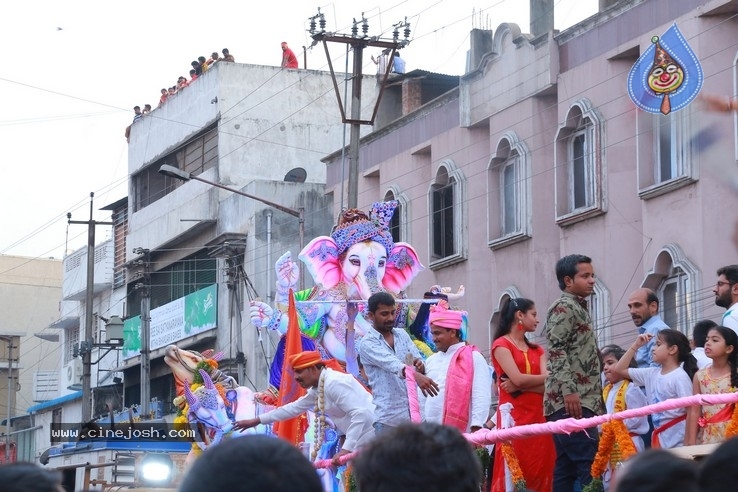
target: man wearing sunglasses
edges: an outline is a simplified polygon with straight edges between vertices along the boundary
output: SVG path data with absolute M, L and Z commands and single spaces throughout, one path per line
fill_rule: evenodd
M 730 265 L 719 268 L 717 271 L 718 278 L 713 291 L 715 295 L 715 304 L 726 309 L 721 321 L 721 325 L 732 329 L 738 333 L 738 265 Z

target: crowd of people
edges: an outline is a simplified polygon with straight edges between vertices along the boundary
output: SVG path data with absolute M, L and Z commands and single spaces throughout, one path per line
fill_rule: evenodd
M 235 58 L 230 53 L 226 47 L 222 51 L 222 56 L 216 51 L 212 52 L 209 58 L 201 56 L 191 62 L 191 68 L 189 71 L 189 79 L 183 75 L 178 77 L 176 84 L 167 88 L 161 88 L 158 106 L 159 108 L 168 100 L 193 83 L 204 73 L 215 64 L 219 62 L 235 62 Z M 152 108 L 151 104 L 145 104 L 144 109 L 137 105 L 133 107 L 134 113 L 132 124 L 126 127 L 125 136 L 128 142 L 130 142 L 130 137 L 131 125 L 151 112 Z
M 560 259 L 556 266 L 556 274 L 562 294 L 548 309 L 544 333 L 547 343 L 546 352 L 528 341 L 523 334 L 534 330 L 538 320 L 534 302 L 527 299 L 510 299 L 502 309 L 501 320 L 494 337 L 491 355 L 498 381 L 500 407 L 507 402 L 513 403 L 512 416 L 516 425 L 572 418 L 577 419 L 618 412 L 695 394 L 714 394 L 734 391 L 738 384 L 738 264 L 719 268 L 714 289 L 715 303 L 727 309 L 719 324 L 704 319 L 694 326 L 692 345 L 685 334 L 666 325 L 660 317 L 658 296 L 649 288 L 638 289 L 629 296 L 628 307 L 638 333 L 630 347 L 624 349 L 616 345 L 598 347 L 586 300 L 592 294 L 595 282 L 592 260 L 584 255 L 571 255 Z M 512 442 L 526 485 L 536 491 L 609 490 L 620 459 L 612 457 L 613 449 L 599 439 L 603 429 L 593 427 L 580 432 L 539 436 L 536 444 L 526 439 Z M 625 420 L 624 425 L 632 442 L 632 450 L 637 453 L 647 448 L 666 449 L 687 445 L 720 443 L 726 440 L 735 405 L 704 405 L 660 412 Z M 506 491 L 502 457 L 495 454 L 492 491 Z M 604 461 L 608 464 L 601 473 L 593 463 Z
M 333 463 L 340 466 L 346 454 L 359 452 L 353 463 L 360 491 L 387 490 L 481 490 L 479 464 L 447 470 L 456 487 L 435 488 L 422 480 L 433 475 L 432 483 L 443 483 L 443 479 L 423 467 L 408 471 L 404 463 L 383 475 L 380 470 L 394 459 L 392 454 L 414 453 L 426 427 L 407 428 L 410 421 L 418 421 L 463 433 L 485 428 L 501 428 L 614 413 L 685 396 L 732 392 L 738 385 L 738 264 L 719 268 L 714 291 L 716 304 L 727 309 L 719 325 L 707 319 L 696 324 L 691 338 L 665 324 L 659 314 L 659 297 L 647 287 L 635 290 L 628 299 L 629 311 L 637 333 L 628 349 L 613 344 L 599 348 L 586 301 L 595 287 L 593 260 L 583 255 L 568 255 L 557 261 L 556 273 L 561 295 L 547 310 L 545 327 L 546 349 L 531 342 L 525 335 L 535 331 L 539 323 L 537 307 L 531 299 L 510 298 L 502 306 L 491 349 L 494 382 L 484 357 L 466 341 L 467 312 L 451 309 L 443 299 L 429 309 L 427 320 L 437 352 L 424 359 L 406 330 L 395 326 L 395 298 L 384 292 L 370 297 L 366 317 L 372 325 L 359 344 L 358 354 L 371 394 L 353 377 L 340 374 L 341 368 L 329 368 L 318 352 L 304 353 L 292 360 L 296 380 L 310 391 L 296 402 L 250 421 L 238 422 L 236 428 L 246 428 L 294 416 L 308 409 L 316 409 L 332 420 L 345 439 Z M 682 460 L 664 450 L 681 446 L 724 442 L 732 419 L 734 405 L 705 405 L 658 412 L 624 421 L 627 439 L 632 441 L 633 465 L 619 466 L 624 457 L 612 456 L 613 448 L 602 447 L 600 437 L 605 427 L 564 434 L 550 434 L 494 445 L 491 472 L 483 490 L 508 491 L 524 482 L 528 491 L 625 490 L 629 475 L 642 478 L 636 460 Z M 694 482 L 694 490 L 722 490 L 698 488 L 699 469 L 675 465 Z M 499 393 L 498 410 L 490 417 L 491 387 Z M 521 483 L 511 483 L 511 454 Z M 353 305 L 347 310 L 350 330 L 357 311 Z M 410 377 L 418 385 L 417 399 L 406 383 Z M 473 477 L 471 488 L 462 488 L 462 477 Z M 656 473 L 649 478 L 658 486 L 664 485 Z M 382 457 L 369 451 L 385 445 Z M 606 466 L 599 472 L 594 462 L 604 460 Z M 457 453 L 467 453 L 469 444 L 458 447 Z M 362 470 L 367 470 L 366 482 L 362 482 Z M 415 438 L 397 436 L 418 433 Z M 409 485 L 423 482 L 425 488 Z M 506 421 L 504 408 L 512 420 Z
M 215 64 L 221 62 L 235 62 L 235 59 L 225 47 L 222 51 L 222 58 L 217 51 L 212 52 L 209 58 L 201 56 L 191 62 L 191 68 L 189 72 L 190 79 L 184 76 L 179 76 L 175 85 L 168 88 L 162 88 L 160 94 L 159 107 L 161 107 L 168 99 L 172 97 L 195 81 Z
M 738 440 L 731 435 L 730 427 L 738 428 L 733 405 L 704 405 L 653 413 L 624 420 L 618 456 L 605 446 L 605 427 L 619 420 L 567 434 L 549 434 L 494 444 L 491 465 L 485 469 L 479 453 L 462 435 L 485 428 L 501 428 L 614 413 L 695 394 L 728 393 L 738 388 L 738 264 L 718 268 L 714 291 L 716 304 L 727 309 L 719 324 L 704 319 L 694 326 L 692 345 L 686 335 L 666 325 L 659 315 L 659 298 L 651 289 L 639 288 L 630 295 L 627 306 L 638 333 L 627 350 L 614 344 L 599 348 L 586 301 L 596 285 L 593 263 L 590 257 L 575 254 L 562 257 L 555 266 L 561 296 L 547 309 L 545 329 L 546 349 L 531 342 L 525 335 L 535 331 L 539 323 L 537 307 L 531 299 L 509 298 L 502 307 L 491 349 L 492 372 L 477 348 L 467 342 L 468 313 L 450 307 L 443 298 L 417 315 L 426 318 L 437 352 L 425 359 L 405 329 L 396 327 L 396 300 L 386 291 L 371 295 L 364 315 L 371 325 L 357 347 L 363 378 L 356 378 L 334 359 L 325 360 L 319 351 L 304 351 L 287 358 L 296 382 L 308 391 L 295 401 L 257 417 L 235 422 L 234 431 L 283 421 L 313 410 L 316 417 L 315 450 L 321 448 L 326 423 L 331 422 L 341 438 L 330 464 L 339 468 L 351 460 L 351 472 L 359 492 L 410 491 L 498 492 L 516 490 L 567 492 L 577 490 L 719 491 L 732 489 L 738 470 L 728 465 L 738 459 Z M 236 489 L 247 478 L 254 490 L 322 491 L 323 487 L 314 467 L 299 449 L 282 440 L 264 436 L 247 436 L 214 446 L 201 456 L 183 479 L 180 491 Z M 700 465 L 665 450 L 686 445 L 723 443 Z M 348 331 L 359 313 L 355 302 L 347 303 Z M 2 475 L 30 471 L 0 466 L 0 483 L 6 483 Z M 490 416 L 493 386 L 500 396 L 497 410 Z M 228 469 L 230 473 L 208 474 L 207 470 Z

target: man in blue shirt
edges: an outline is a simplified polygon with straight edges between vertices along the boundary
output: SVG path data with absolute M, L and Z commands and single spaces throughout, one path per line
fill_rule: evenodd
M 403 74 L 405 73 L 405 61 L 400 57 L 399 53 L 395 53 L 394 57 L 392 59 L 392 73 Z
M 396 311 L 395 299 L 388 292 L 380 292 L 372 295 L 368 300 L 367 318 L 372 324 L 358 345 L 360 357 L 369 381 L 375 406 L 375 416 L 374 429 L 377 434 L 411 420 L 405 376 L 406 364 L 412 364 L 416 370 L 415 377 L 418 386 L 425 396 L 437 396 L 439 386 L 431 379 L 424 375 L 425 369 L 420 353 L 410 337 L 404 329 L 394 327 Z
M 658 297 L 654 291 L 648 288 L 639 288 L 631 294 L 628 303 L 629 312 L 634 323 L 638 328 L 639 335 L 645 333 L 652 335 L 652 337 L 647 344 L 637 350 L 635 359 L 639 368 L 658 366 L 652 359 L 652 353 L 658 331 L 670 328 L 664 322 L 658 314 L 659 308 L 659 301 Z

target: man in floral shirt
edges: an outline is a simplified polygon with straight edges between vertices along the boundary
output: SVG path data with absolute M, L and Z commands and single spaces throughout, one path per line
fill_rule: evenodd
M 549 421 L 573 417 L 577 419 L 601 414 L 605 411 L 602 395 L 600 355 L 587 306 L 586 298 L 592 294 L 596 282 L 590 257 L 574 254 L 561 258 L 556 265 L 556 275 L 562 295 L 548 310 L 545 331 L 548 347 L 548 377 L 545 382 L 544 405 L 544 414 Z M 557 455 L 554 477 L 554 492 L 571 492 L 577 479 L 582 486 L 591 481 L 590 469 L 598 448 L 598 436 L 597 427 L 570 434 L 554 434 L 554 439 Z

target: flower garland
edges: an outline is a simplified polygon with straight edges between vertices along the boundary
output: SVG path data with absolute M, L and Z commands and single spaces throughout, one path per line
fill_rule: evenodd
M 326 371 L 321 371 L 318 387 L 318 394 L 315 408 L 314 429 L 314 440 L 313 449 L 311 455 L 311 461 L 315 461 L 318 453 L 323 443 L 325 435 L 326 421 L 325 412 L 324 414 L 325 402 L 324 391 Z
M 501 448 L 504 459 L 507 466 L 510 471 L 514 488 L 516 490 L 522 491 L 527 489 L 526 482 L 523 473 L 516 455 L 511 443 L 509 441 L 501 442 Z
M 636 453 L 637 451 L 623 420 L 613 420 L 603 424 L 597 453 L 591 467 L 590 473 L 593 479 L 589 484 L 584 487 L 583 492 L 604 492 L 602 477 L 608 466 L 614 466 Z M 625 379 L 616 393 L 614 409 L 616 413 L 625 410 L 625 395 L 629 381 Z M 608 384 L 603 391 L 605 401 L 612 388 L 612 384 Z

